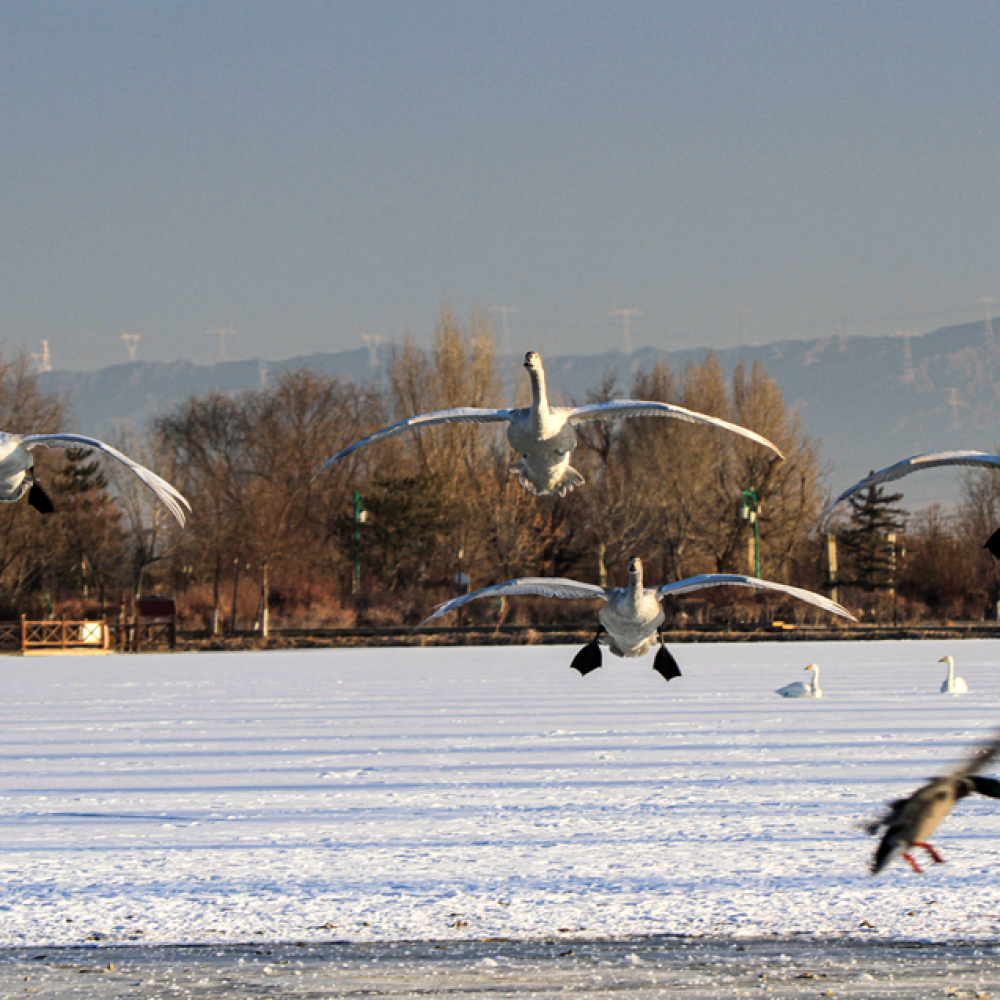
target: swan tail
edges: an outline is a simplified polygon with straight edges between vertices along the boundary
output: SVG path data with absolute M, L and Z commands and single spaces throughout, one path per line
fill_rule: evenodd
M 522 463 L 518 463 L 510 467 L 510 473 L 518 476 L 520 484 L 530 493 L 536 496 L 543 494 L 531 481 L 528 477 L 526 468 Z
M 537 496 L 553 495 L 564 496 L 576 487 L 584 484 L 586 479 L 572 467 L 568 467 L 562 478 L 553 486 L 549 489 L 541 489 L 534 484 L 529 477 L 524 463 L 520 462 L 510 467 L 510 473 L 517 475 L 522 486 L 530 493 Z
M 562 479 L 554 487 L 551 492 L 555 493 L 561 497 L 572 491 L 575 487 L 583 485 L 585 481 L 584 477 L 576 470 L 570 466 L 567 469 Z
M 906 847 L 898 841 L 895 831 L 888 831 L 878 845 L 871 862 L 871 875 L 877 875 L 883 870 L 897 857 L 904 853 Z

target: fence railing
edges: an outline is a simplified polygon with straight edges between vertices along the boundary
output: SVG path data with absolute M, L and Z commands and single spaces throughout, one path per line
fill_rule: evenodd
M 23 615 L 19 622 L 0 622 L 0 649 L 17 649 L 23 652 L 33 650 L 80 650 L 84 651 L 105 650 L 109 648 L 109 630 L 106 621 L 80 620 L 63 620 L 29 621 Z
M 139 617 L 121 622 L 109 622 L 105 620 L 59 620 L 29 621 L 23 616 L 19 622 L 0 622 L 0 651 L 68 651 L 89 652 L 114 649 L 122 652 L 137 651 L 150 646 L 165 646 L 176 649 L 177 639 L 176 617 L 166 619 Z

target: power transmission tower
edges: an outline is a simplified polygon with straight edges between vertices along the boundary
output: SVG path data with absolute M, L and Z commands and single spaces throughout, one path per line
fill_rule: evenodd
M 509 328 L 509 316 L 512 314 L 519 315 L 519 309 L 514 306 L 493 306 L 493 310 L 501 315 L 501 343 L 502 353 L 507 354 L 513 354 L 513 349 Z
M 383 336 L 372 334 L 362 334 L 361 338 L 364 342 L 369 350 L 370 362 L 370 367 L 373 369 L 377 368 L 379 363 L 378 354 L 378 345 L 383 341 Z
M 630 321 L 632 316 L 640 316 L 644 315 L 640 310 L 633 308 L 621 308 L 610 311 L 608 315 L 619 316 L 622 320 L 623 327 L 622 331 L 624 348 L 626 353 L 632 354 L 632 345 L 630 331 Z
M 122 333 L 121 338 L 125 344 L 128 354 L 129 363 L 137 361 L 137 349 L 141 334 L 137 334 Z
M 960 400 L 957 388 L 949 387 L 949 402 L 952 412 L 953 426 L 959 426 L 959 412 Z
M 31 354 L 32 359 L 36 362 L 39 373 L 51 371 L 52 367 L 48 340 L 42 340 L 42 350 L 41 354 L 35 353 Z
M 897 331 L 897 335 L 902 337 L 904 342 L 904 372 L 902 377 L 902 381 L 907 384 L 912 384 L 917 380 L 913 366 L 910 338 L 916 334 L 916 331 Z
M 217 362 L 224 362 L 228 360 L 227 347 L 226 341 L 228 337 L 235 335 L 236 332 L 234 326 L 220 327 L 211 327 L 208 332 L 210 336 L 215 335 L 218 339 Z
M 978 300 L 984 311 L 985 341 L 991 344 L 994 340 L 993 317 L 993 308 L 996 304 L 998 300 L 993 297 L 986 296 Z

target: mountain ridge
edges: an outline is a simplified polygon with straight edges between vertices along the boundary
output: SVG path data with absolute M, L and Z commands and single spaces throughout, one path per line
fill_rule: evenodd
M 821 442 L 823 459 L 832 464 L 836 482 L 848 483 L 892 461 L 920 452 L 965 448 L 991 451 L 1000 439 L 1000 341 L 993 335 L 992 324 L 979 321 L 912 336 L 854 337 L 837 336 L 717 349 L 713 352 L 728 376 L 739 362 L 761 361 L 798 412 L 807 433 Z M 171 362 L 135 361 L 87 372 L 51 371 L 40 374 L 42 389 L 59 394 L 68 404 L 78 431 L 104 437 L 121 425 L 137 428 L 192 395 L 209 391 L 236 392 L 259 387 L 282 369 L 305 368 L 367 384 L 384 378 L 389 349 L 378 350 L 376 366 L 367 347 L 339 352 L 317 352 L 272 363 L 258 359 L 202 365 L 183 360 Z M 663 360 L 678 370 L 709 355 L 710 348 L 677 350 L 646 346 L 626 355 L 616 351 L 595 355 L 559 355 L 546 358 L 546 371 L 553 394 L 581 402 L 609 371 L 617 372 L 619 395 L 628 396 L 634 373 Z M 520 356 L 503 356 L 498 363 L 510 397 L 520 378 Z M 908 500 L 927 492 L 916 477 L 905 485 Z M 938 491 L 952 492 L 953 474 Z

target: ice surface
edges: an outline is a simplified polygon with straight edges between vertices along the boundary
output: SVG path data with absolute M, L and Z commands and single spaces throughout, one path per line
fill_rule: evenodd
M 667 685 L 651 669 L 652 659 L 613 663 L 583 679 L 569 670 L 572 647 L 333 650 L 3 660 L 2 726 L 0 944 L 159 943 L 571 936 L 674 933 L 751 937 L 770 934 L 859 935 L 922 939 L 995 938 L 1000 930 L 1000 801 L 973 797 L 962 802 L 935 839 L 948 861 L 918 877 L 899 862 L 877 880 L 866 875 L 873 843 L 857 827 L 884 803 L 945 769 L 1000 723 L 1000 645 L 970 642 L 690 645 L 673 647 L 685 675 Z M 800 678 L 811 661 L 822 665 L 822 700 L 784 700 L 773 689 Z M 962 697 L 939 694 L 948 652 L 972 690 Z

